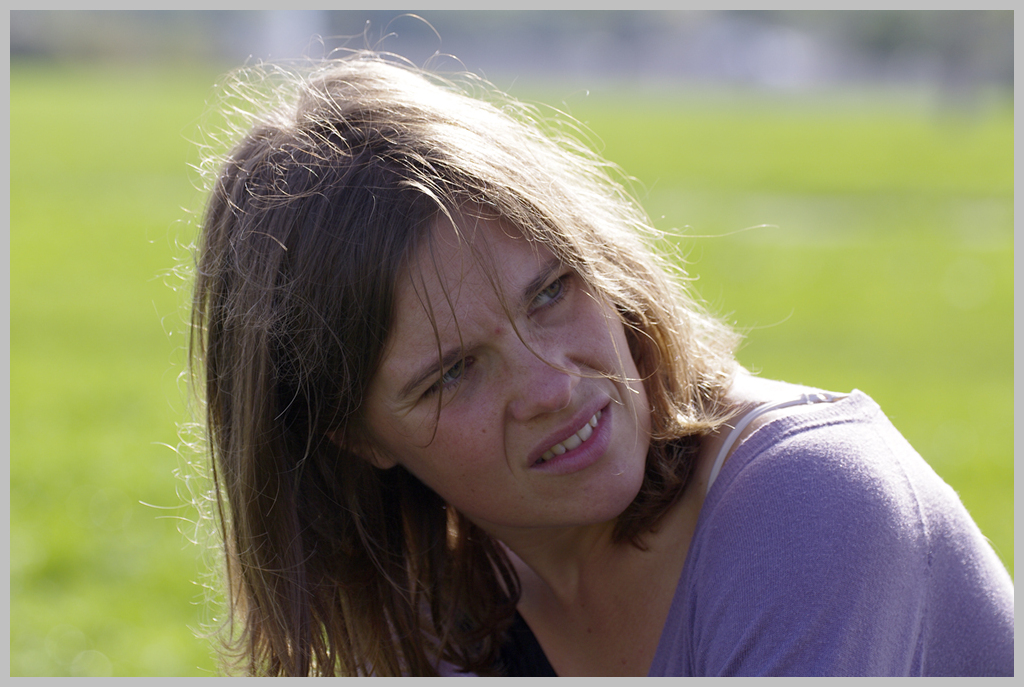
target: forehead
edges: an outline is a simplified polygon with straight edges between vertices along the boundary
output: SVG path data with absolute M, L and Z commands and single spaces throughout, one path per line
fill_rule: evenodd
M 498 221 L 469 218 L 460 219 L 456 225 L 446 218 L 439 220 L 400 273 L 396 284 L 394 315 L 381 373 L 398 381 L 451 347 L 465 345 L 508 323 L 509 312 L 539 276 L 543 276 L 555 260 L 553 253 L 545 245 L 527 239 L 520 232 Z
M 399 326 L 423 319 L 429 320 L 440 329 L 444 322 L 458 319 L 479 307 L 504 312 L 504 305 L 516 297 L 518 290 L 536 276 L 535 272 L 554 257 L 551 251 L 544 246 L 526 238 L 518 231 L 498 221 L 468 218 L 455 223 L 443 217 L 433 227 L 428 238 L 413 255 L 400 274 L 396 289 L 394 334 L 400 335 Z

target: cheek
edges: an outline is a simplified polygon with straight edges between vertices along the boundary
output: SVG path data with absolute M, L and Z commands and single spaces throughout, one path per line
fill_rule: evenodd
M 639 427 L 644 435 L 650 436 L 653 424 L 651 408 L 645 385 L 639 382 L 637 384 L 638 391 L 637 398 L 637 410 Z
M 470 406 L 469 412 L 452 413 L 439 422 L 430 449 L 437 459 L 448 465 L 459 466 L 464 470 L 472 471 L 473 467 L 479 467 L 490 461 L 491 458 L 503 452 L 501 444 L 503 435 L 500 425 L 486 408 L 477 404 L 466 404 Z
M 444 411 L 435 428 L 433 413 L 428 424 L 418 432 L 414 440 L 400 442 L 407 448 L 403 455 L 398 456 L 399 462 L 425 483 L 443 496 L 450 484 L 469 486 L 470 477 L 475 484 L 494 462 L 503 457 L 502 433 L 487 410 L 476 404 L 467 404 L 467 408 L 457 413 L 451 406 Z

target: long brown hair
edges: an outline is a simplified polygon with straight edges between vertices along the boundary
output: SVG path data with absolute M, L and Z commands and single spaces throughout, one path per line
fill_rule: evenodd
M 642 492 L 617 522 L 616 537 L 638 544 L 686 486 L 698 437 L 723 422 L 723 391 L 733 371 L 734 334 L 702 311 L 645 242 L 652 230 L 646 217 L 611 174 L 611 168 L 566 134 L 538 123 L 536 111 L 499 96 L 468 76 L 461 87 L 376 54 L 357 53 L 301 74 L 243 72 L 235 83 L 256 85 L 244 98 L 254 110 L 239 141 L 219 162 L 205 214 L 196 259 L 191 346 L 193 374 L 205 391 L 205 408 L 218 517 L 227 561 L 228 642 L 247 673 L 278 675 L 435 674 L 440 659 L 481 674 L 496 671 L 497 651 L 518 599 L 518 580 L 501 546 L 400 467 L 380 471 L 352 450 L 361 440 L 361 404 L 388 337 L 396 278 L 440 213 L 455 214 L 470 206 L 508 223 L 533 240 L 542 241 L 619 308 L 652 408 L 652 442 Z M 488 101 L 466 94 L 490 93 Z

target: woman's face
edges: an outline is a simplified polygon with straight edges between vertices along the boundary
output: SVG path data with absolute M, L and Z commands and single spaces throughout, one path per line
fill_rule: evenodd
M 400 464 L 483 529 L 506 542 L 522 529 L 579 526 L 611 522 L 634 500 L 643 479 L 650 427 L 648 402 L 616 311 L 542 245 L 531 243 L 495 221 L 469 221 L 463 233 L 444 220 L 435 227 L 432 247 L 421 251 L 396 286 L 396 316 L 380 369 L 372 381 L 366 402 L 367 427 L 375 463 L 384 468 Z M 492 256 L 488 268 L 478 256 Z

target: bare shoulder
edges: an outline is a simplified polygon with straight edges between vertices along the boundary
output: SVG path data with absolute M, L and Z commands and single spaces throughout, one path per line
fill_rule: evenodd
M 717 434 L 724 435 L 731 431 L 739 420 L 752 411 L 758 408 L 766 409 L 772 405 L 788 403 L 788 405 L 761 413 L 750 423 L 738 438 L 737 444 L 758 428 L 781 416 L 806 412 L 814 403 L 803 399 L 819 399 L 830 398 L 836 395 L 822 389 L 776 380 L 761 378 L 744 372 L 737 375 L 726 397 L 733 409 L 732 419 Z
M 742 406 L 752 407 L 797 398 L 803 394 L 826 393 L 823 389 L 755 376 L 749 373 L 742 372 L 737 374 L 727 394 L 727 399 Z
M 814 406 L 810 404 L 789 405 L 758 414 L 744 426 L 738 436 L 730 436 L 741 421 L 752 411 L 772 405 L 798 400 L 808 395 L 829 393 L 821 389 L 775 380 L 758 377 L 742 371 L 735 378 L 726 396 L 731 409 L 731 418 L 717 431 L 709 435 L 703 440 L 696 468 L 697 483 L 705 486 L 711 477 L 716 458 L 727 441 L 731 447 L 718 467 L 725 463 L 740 445 L 759 428 L 783 416 L 807 412 Z

